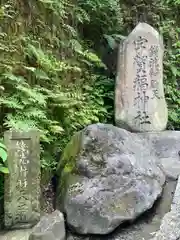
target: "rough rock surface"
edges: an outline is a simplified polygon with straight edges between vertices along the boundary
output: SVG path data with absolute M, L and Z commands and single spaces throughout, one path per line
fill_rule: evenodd
M 68 232 L 67 236 L 67 240 L 150 240 L 155 234 L 159 229 L 161 224 L 161 221 L 165 214 L 170 211 L 174 192 L 175 190 L 177 181 L 176 180 L 168 179 L 168 180 L 164 188 L 162 197 L 155 203 L 152 209 L 144 214 L 134 222 L 131 224 L 126 224 L 118 228 L 111 234 L 104 236 L 90 235 L 92 236 L 83 236 L 75 235 L 71 233 Z
M 155 154 L 156 155 L 157 163 L 163 170 L 167 177 L 174 179 L 177 179 L 180 174 L 180 131 L 163 131 L 165 132 L 155 133 L 147 133 L 137 134 L 144 137 L 148 142 L 149 146 Z
M 165 177 L 163 173 L 156 163 L 156 158 L 151 149 L 148 142 L 142 137 L 111 125 L 99 124 L 95 124 L 89 126 L 74 136 L 65 150 L 57 171 L 61 175 L 58 190 L 58 196 L 57 203 L 67 217 L 67 224 L 78 233 L 85 234 L 106 234 L 111 232 L 122 223 L 128 220 L 131 221 L 135 219 L 141 214 L 152 207 L 155 201 L 162 194 L 162 187 L 165 181 Z
M 65 240 L 65 229 L 64 218 L 62 213 L 56 210 L 53 213 L 42 217 L 39 223 L 34 227 L 32 232 L 29 237 L 29 240 Z
M 33 229 L 24 229 L 22 230 L 14 230 L 6 232 L 0 232 L 0 240 L 28 240 L 28 238 L 32 230 Z
M 163 219 L 161 224 L 160 229 L 156 234 L 154 238 L 150 240 L 179 240 L 180 238 L 180 177 L 179 177 L 176 189 L 171 207 L 171 211 L 166 214 Z

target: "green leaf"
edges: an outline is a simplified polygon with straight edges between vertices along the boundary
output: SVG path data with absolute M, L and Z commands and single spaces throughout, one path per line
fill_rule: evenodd
M 0 166 L 0 172 L 5 173 L 3 174 L 8 174 L 9 172 L 8 168 L 6 167 Z
M 107 41 L 109 46 L 112 50 L 115 49 L 116 45 L 116 41 L 115 40 L 112 36 L 104 34 L 104 37 Z
M 4 163 L 7 159 L 7 152 L 2 148 L 0 148 L 0 157 L 3 161 Z
M 180 74 L 180 73 L 176 67 L 174 66 L 170 66 L 172 72 L 174 76 L 179 76 Z
M 35 72 L 36 68 L 32 67 L 30 67 L 24 66 L 25 69 L 31 71 L 31 72 Z
M 128 37 L 118 34 L 113 34 L 112 37 L 113 35 L 114 39 L 120 41 L 120 40 L 124 40 Z
M 4 144 L 0 142 L 0 148 L 4 148 L 6 150 L 7 149 L 5 145 Z
M 56 133 L 60 133 L 64 132 L 64 130 L 61 126 L 55 125 L 50 127 L 51 132 Z
M 40 69 L 36 69 L 35 73 L 34 71 L 36 78 L 43 80 L 49 80 L 50 79 L 46 73 L 42 70 Z
M 23 109 L 24 106 L 23 103 L 22 103 L 19 101 L 18 100 L 15 95 L 11 97 L 5 97 L 7 98 L 0 97 L 0 104 L 2 104 L 9 108 L 16 109 L 16 110 L 19 109 Z
M 5 77 L 3 78 L 10 80 L 11 82 L 9 83 L 13 84 L 18 83 L 22 83 L 26 82 L 26 79 L 21 76 L 15 76 L 14 74 L 10 73 L 6 73 L 2 75 Z

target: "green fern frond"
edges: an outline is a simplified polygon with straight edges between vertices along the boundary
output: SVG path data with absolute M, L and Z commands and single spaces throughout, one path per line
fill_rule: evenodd
M 26 119 L 23 117 L 22 119 L 19 115 L 7 114 L 6 119 L 4 123 L 4 126 L 8 128 L 9 129 L 22 130 L 26 131 L 33 128 L 33 129 L 37 129 L 36 124 L 36 122 L 32 120 Z
M 46 106 L 46 96 L 39 92 L 38 89 L 34 88 L 34 89 L 27 85 L 28 86 L 18 85 L 17 84 L 16 89 L 22 92 L 28 97 L 29 101 L 30 101 L 37 104 L 38 103 L 39 105 Z
M 16 97 L 17 96 L 7 97 L 3 96 L 5 97 L 0 97 L 0 105 L 3 105 L 7 107 L 7 108 L 14 109 L 22 110 L 24 107 L 24 105 L 19 101 L 18 100 Z
M 3 79 L 3 78 L 9 82 L 7 83 L 14 84 L 21 84 L 26 82 L 26 79 L 21 76 L 15 76 L 14 74 L 10 73 L 4 73 L 3 75 L 2 73 L 1 79 Z
M 50 131 L 55 134 L 60 134 L 64 132 L 64 130 L 61 126 L 57 125 L 51 125 L 50 127 Z
M 45 71 L 44 71 L 40 69 L 36 69 L 34 72 L 36 78 L 42 80 L 50 80 L 50 79 Z
M 30 118 L 35 119 L 33 118 L 41 120 L 42 119 L 46 119 L 46 114 L 45 110 L 42 110 L 38 108 L 32 107 L 25 109 L 25 113 L 24 111 L 25 116 L 29 119 L 32 119 Z

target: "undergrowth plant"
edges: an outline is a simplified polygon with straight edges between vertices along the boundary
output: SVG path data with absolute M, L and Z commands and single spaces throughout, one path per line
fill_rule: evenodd
M 6 163 L 7 159 L 7 150 L 5 145 L 1 142 L 0 143 L 0 173 L 7 174 L 9 173 L 9 171 Z
M 107 78 L 93 71 L 94 68 L 105 69 L 105 66 L 94 52 L 87 47 L 79 37 L 77 29 L 78 25 L 85 21 L 89 21 L 89 17 L 85 10 L 74 4 L 69 1 L 63 0 L 56 0 L 46 1 L 41 0 L 28 2 L 28 4 L 24 1 L 9 0 L 1 4 L 1 15 L 0 19 L 2 30 L 0 37 L 1 46 L 0 73 L 0 85 L 2 85 L 0 98 L 1 114 L 1 128 L 0 130 L 1 136 L 6 129 L 12 129 L 27 130 L 31 128 L 38 129 L 41 133 L 41 157 L 42 167 L 54 169 L 56 166 L 55 156 L 57 151 L 61 151 L 74 133 L 88 124 L 99 122 L 106 122 L 112 118 L 113 98 L 111 92 L 113 92 L 113 82 L 109 82 Z
M 4 141 L 0 141 L 0 204 L 3 199 L 4 187 L 4 174 L 8 174 L 9 172 L 9 170 L 7 164 L 7 157 L 8 155 L 6 147 L 3 142 Z M 0 209 L 0 220 L 1 218 L 1 210 L 3 209 Z

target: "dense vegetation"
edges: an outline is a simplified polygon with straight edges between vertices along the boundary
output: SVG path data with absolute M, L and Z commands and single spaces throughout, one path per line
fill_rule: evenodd
M 2 138 L 4 130 L 11 128 L 21 129 L 36 128 L 41 132 L 42 167 L 54 168 L 56 164 L 55 157 L 57 151 L 61 151 L 73 133 L 90 123 L 99 122 L 113 122 L 113 111 L 114 85 L 116 61 L 116 51 L 117 43 L 123 38 L 128 35 L 139 21 L 147 22 L 156 28 L 163 34 L 165 45 L 164 76 L 166 96 L 169 109 L 169 118 L 168 129 L 180 129 L 180 95 L 179 86 L 180 70 L 179 66 L 180 60 L 180 17 L 180 0 L 78 0 L 74 1 L 68 0 L 33 0 L 29 1 L 3 0 L 0 7 L 0 24 L 1 28 L 0 35 L 0 104 L 1 110 L 0 123 L 0 133 Z

